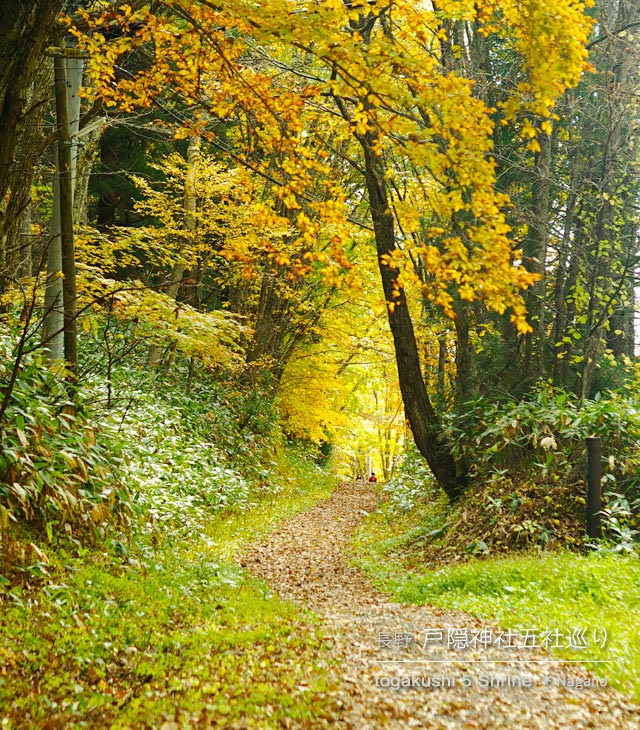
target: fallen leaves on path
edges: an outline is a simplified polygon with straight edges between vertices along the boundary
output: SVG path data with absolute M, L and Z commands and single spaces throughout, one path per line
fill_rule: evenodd
M 252 546 L 241 562 L 257 577 L 265 579 L 281 598 L 290 599 L 312 608 L 322 620 L 335 658 L 335 671 L 341 683 L 333 698 L 337 716 L 328 726 L 363 729 L 374 728 L 485 728 L 548 730 L 585 728 L 635 730 L 640 726 L 640 708 L 609 687 L 570 688 L 562 683 L 594 681 L 595 677 L 575 663 L 550 663 L 551 655 L 539 649 L 485 647 L 461 651 L 442 644 L 428 644 L 408 638 L 452 627 L 474 632 L 498 629 L 465 614 L 430 607 L 398 604 L 376 590 L 359 570 L 350 565 L 347 557 L 350 538 L 361 519 L 377 507 L 377 496 L 368 484 L 342 484 L 330 499 L 288 521 L 264 543 Z M 402 682 L 435 683 L 440 679 L 441 684 L 452 682 L 454 686 L 428 687 L 402 687 Z M 531 683 L 531 687 L 498 686 L 483 688 L 489 682 L 513 684 Z M 317 727 L 327 727 L 327 720 L 318 720 Z

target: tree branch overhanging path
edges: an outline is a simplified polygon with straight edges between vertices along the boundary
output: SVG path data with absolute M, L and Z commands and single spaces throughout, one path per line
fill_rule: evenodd
M 455 297 L 482 302 L 502 315 L 509 306 L 518 331 L 527 332 L 521 291 L 536 280 L 515 264 L 504 215 L 505 200 L 495 192 L 493 164 L 490 159 L 491 108 L 472 94 L 473 80 L 448 67 L 447 52 L 438 40 L 449 25 L 448 14 L 456 15 L 456 7 L 440 3 L 422 11 L 409 4 L 330 2 L 308 7 L 274 7 L 272 15 L 243 4 L 222 8 L 206 1 L 189 7 L 167 0 L 160 7 L 180 19 L 185 44 L 174 49 L 178 67 L 173 71 L 187 103 L 199 109 L 195 119 L 212 121 L 211 144 L 219 148 L 217 126 L 227 124 L 237 127 L 246 150 L 227 150 L 235 160 L 269 178 L 293 225 L 310 238 L 324 215 L 332 226 L 341 220 L 339 231 L 331 237 L 334 259 L 344 258 L 339 248 L 350 236 L 343 224 L 361 219 L 326 204 L 341 186 L 339 170 L 323 182 L 315 157 L 345 161 L 358 173 L 371 220 L 397 356 L 398 374 L 407 417 L 417 446 L 449 498 L 456 499 L 468 484 L 466 460 L 457 458 L 443 437 L 441 421 L 429 395 L 406 297 L 402 258 L 416 259 L 402 244 L 407 230 L 414 234 L 420 208 L 432 208 L 435 229 L 450 218 L 456 221 L 452 236 L 433 233 L 414 240 L 430 276 L 422 281 L 422 293 L 453 316 Z M 531 69 L 529 86 L 539 100 L 530 111 L 546 119 L 560 90 L 576 81 L 583 66 L 580 38 L 589 29 L 577 6 L 571 5 L 567 17 L 560 16 L 556 35 L 562 39 L 563 50 L 548 49 L 559 61 L 548 69 L 559 77 L 552 83 Z M 416 172 L 422 192 L 414 197 L 409 217 L 400 215 L 394 195 L 405 164 Z M 523 56 L 523 70 L 533 65 L 521 40 L 537 30 L 515 2 L 509 15 L 511 38 Z M 149 105 L 154 98 L 142 76 L 126 74 L 121 82 L 128 89 L 119 101 Z M 210 56 L 205 71 L 218 80 L 209 90 L 185 68 L 179 68 L 184 57 L 198 56 L 205 46 Z M 110 103 L 117 104 L 119 91 L 103 83 L 114 69 L 94 67 L 95 85 Z M 477 33 L 494 32 L 491 16 L 497 10 L 489 1 L 483 13 L 474 12 Z M 517 108 L 531 104 L 517 92 L 505 107 L 504 123 L 512 123 Z M 333 145 L 316 134 L 318 126 L 332 130 L 350 154 L 335 153 Z M 150 35 L 163 47 L 167 37 L 154 34 L 157 22 L 136 27 L 136 37 Z M 150 57 L 148 74 L 151 79 L 163 66 Z M 276 152 L 268 166 L 259 157 L 262 148 Z M 91 38 L 84 39 L 96 58 L 102 54 Z M 318 150 L 304 140 L 310 140 L 321 141 Z M 151 87 L 167 86 L 166 76 L 161 85 L 156 78 Z M 453 117 L 449 108 L 453 98 L 457 98 Z M 123 18 L 123 27 L 128 29 L 130 18 Z M 231 40 L 249 36 L 248 43 Z M 303 117 L 309 129 L 301 133 Z M 469 117 L 459 125 L 460 115 Z

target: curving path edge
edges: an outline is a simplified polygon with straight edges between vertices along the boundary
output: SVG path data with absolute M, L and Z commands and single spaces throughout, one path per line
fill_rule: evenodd
M 377 508 L 377 495 L 368 484 L 346 483 L 340 485 L 329 499 L 287 521 L 263 543 L 252 546 L 240 561 L 253 575 L 266 581 L 281 598 L 293 600 L 312 609 L 321 618 L 323 630 L 333 644 L 334 672 L 340 683 L 332 698 L 337 714 L 335 723 L 322 720 L 304 727 L 341 727 L 362 730 L 382 728 L 432 728 L 437 730 L 464 728 L 542 730 L 586 728 L 632 730 L 640 729 L 640 708 L 609 687 L 571 688 L 562 683 L 593 681 L 595 677 L 577 664 L 549 664 L 550 655 L 541 650 L 489 647 L 457 649 L 431 641 L 439 638 L 438 632 L 453 627 L 477 638 L 484 628 L 495 633 L 498 629 L 469 615 L 427 606 L 403 605 L 376 591 L 366 577 L 348 562 L 349 542 L 360 520 Z M 454 686 L 431 687 L 440 678 Z M 414 686 L 396 689 L 388 685 L 404 683 Z M 530 683 L 530 687 L 503 686 Z M 487 663 L 491 659 L 506 663 Z

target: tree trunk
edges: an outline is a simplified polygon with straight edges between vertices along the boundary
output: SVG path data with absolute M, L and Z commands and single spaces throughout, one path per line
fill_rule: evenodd
M 57 15 L 64 5 L 63 0 L 2 0 L 0 6 L 0 102 L 0 201 L 5 199 L 15 161 L 14 154 L 18 137 L 24 118 L 29 90 L 33 77 L 42 61 L 42 54 L 49 37 Z M 0 230 L 3 223 L 0 219 Z
M 17 142 L 14 152 L 14 159 L 9 176 L 9 192 L 5 199 L 4 221 L 0 228 L 0 239 L 4 239 L 4 248 L 0 256 L 0 293 L 13 280 L 32 274 L 32 260 L 39 257 L 40 251 L 34 250 L 35 237 L 31 235 L 30 227 L 33 213 L 31 202 L 33 176 L 39 164 L 45 148 L 45 118 L 49 100 L 53 74 L 53 63 L 48 59 L 34 75 L 31 85 L 25 97 L 27 106 L 17 131 Z
M 43 329 L 43 343 L 47 351 L 49 362 L 62 362 L 67 346 L 73 357 L 75 321 L 75 258 L 73 242 L 73 200 L 77 154 L 77 138 L 81 103 L 79 95 L 83 72 L 83 62 L 78 59 L 56 58 L 55 63 L 57 113 L 66 114 L 66 122 L 58 116 L 56 121 L 58 126 L 58 141 L 51 147 L 55 170 L 53 184 L 53 204 L 47 248 L 47 282 L 45 296 L 45 313 Z M 73 282 L 67 284 L 67 296 L 71 301 L 67 302 L 70 308 L 66 314 L 63 274 L 66 279 L 65 265 Z M 66 212 L 65 223 L 67 232 L 64 247 L 65 255 L 63 263 L 63 221 L 61 215 L 63 208 Z M 71 189 L 63 191 L 60 183 L 68 175 Z M 66 150 L 61 148 L 60 140 L 63 136 L 68 142 Z M 60 97 L 58 100 L 58 87 L 60 83 Z M 63 166 L 68 164 L 68 170 Z M 62 109 L 63 102 L 66 110 Z
M 561 361 L 558 357 L 563 346 L 562 340 L 566 332 L 567 305 L 566 300 L 567 293 L 570 291 L 568 282 L 569 276 L 568 264 L 571 252 L 572 241 L 571 241 L 574 224 L 574 216 L 576 207 L 579 164 L 575 159 L 571 172 L 568 196 L 566 206 L 562 240 L 559 245 L 557 270 L 554 285 L 554 320 L 552 342 L 553 350 L 551 370 L 554 384 L 559 385 L 564 385 L 561 375 L 563 370 Z
M 468 309 L 469 305 L 459 300 L 454 306 L 455 310 L 456 352 L 456 399 L 459 405 L 467 400 L 471 393 L 474 371 L 474 350 L 471 341 Z
M 386 259 L 396 250 L 394 221 L 389 203 L 381 160 L 373 151 L 373 139 L 370 133 L 359 138 L 364 153 L 365 163 L 366 183 L 375 238 L 379 268 L 386 300 L 388 304 L 388 318 L 393 338 L 400 386 L 406 415 L 410 425 L 417 448 L 426 460 L 438 483 L 452 500 L 460 496 L 467 483 L 467 470 L 465 465 L 456 462 L 447 447 L 440 441 L 441 427 L 428 395 L 422 373 L 414 330 L 404 289 L 397 284 L 398 270 L 390 267 Z
M 635 235 L 631 236 L 631 249 L 624 236 L 626 227 L 620 220 L 628 190 L 633 183 L 632 160 L 637 159 L 637 141 L 632 131 L 636 125 L 637 107 L 628 101 L 637 80 L 637 54 L 632 53 L 625 38 L 612 37 L 609 41 L 606 57 L 607 66 L 603 73 L 603 90 L 606 102 L 606 134 L 603 139 L 601 171 L 593 199 L 598 202 L 590 237 L 590 258 L 594 261 L 589 282 L 589 301 L 586 321 L 580 393 L 581 399 L 590 396 L 599 357 L 605 346 L 605 327 L 610 314 L 625 298 L 625 282 L 615 275 L 618 260 L 635 258 L 637 247 Z M 636 3 L 619 0 L 614 27 L 621 28 L 640 21 L 640 9 Z
M 445 380 L 446 358 L 446 333 L 442 333 L 438 339 L 438 353 L 437 376 L 437 390 L 440 401 L 444 402 L 445 392 Z
M 61 262 L 63 275 L 64 345 L 64 357 L 72 378 L 77 378 L 78 371 L 77 322 L 77 303 L 73 211 L 73 198 L 75 155 L 72 149 L 74 137 L 77 133 L 79 116 L 79 104 L 78 89 L 75 84 L 82 78 L 82 68 L 77 59 L 70 59 L 68 65 L 63 58 L 54 58 L 55 79 L 56 119 L 58 130 L 57 148 L 58 154 Z M 72 96 L 73 103 L 69 105 L 69 96 Z M 70 72 L 68 76 L 66 70 L 68 66 Z
M 74 220 L 80 225 L 87 225 L 88 219 L 88 194 L 90 177 L 95 163 L 99 156 L 100 150 L 100 139 L 109 124 L 106 119 L 92 122 L 90 131 L 83 130 L 79 131 L 80 149 L 77 160 L 74 193 Z
M 550 183 L 551 141 L 550 135 L 542 134 L 539 139 L 541 150 L 537 155 L 535 167 L 535 177 L 533 187 L 533 202 L 532 217 L 529 223 L 529 230 L 524 246 L 525 262 L 529 271 L 540 274 L 541 279 L 530 287 L 526 294 L 526 302 L 529 321 L 534 331 L 526 336 L 524 354 L 524 370 L 525 378 L 531 385 L 543 375 L 544 359 L 544 345 L 546 338 L 545 315 L 545 267 L 549 229 Z
M 574 327 L 577 310 L 575 298 L 575 290 L 580 268 L 580 247 L 583 240 L 581 225 L 577 230 L 574 247 L 570 259 L 567 278 L 566 291 L 570 298 L 564 303 L 564 320 L 561 335 L 562 345 L 559 354 L 558 380 L 556 384 L 566 388 L 570 387 L 571 359 L 573 348 L 571 335 Z
M 62 252 L 60 238 L 60 189 L 58 169 L 58 158 L 57 143 L 53 143 L 51 152 L 55 168 L 52 184 L 53 188 L 53 204 L 47 242 L 47 276 L 44 306 L 43 343 L 47 353 L 48 360 L 52 363 L 61 362 L 64 356 L 63 334 L 64 330 L 64 317 L 62 287 Z

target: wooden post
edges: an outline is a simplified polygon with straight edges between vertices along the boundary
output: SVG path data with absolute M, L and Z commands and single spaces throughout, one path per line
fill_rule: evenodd
M 64 354 L 67 366 L 73 378 L 77 378 L 78 370 L 77 331 L 76 316 L 76 278 L 73 221 L 73 195 L 71 139 L 67 101 L 67 84 L 65 59 L 58 56 L 54 58 L 56 115 L 58 136 L 57 141 L 60 194 L 60 211 L 63 287 L 64 327 Z
M 43 327 L 43 341 L 49 361 L 53 364 L 62 362 L 65 356 L 64 335 L 65 330 L 61 228 L 60 211 L 61 213 L 60 190 L 61 173 L 59 151 L 59 133 L 51 147 L 55 172 L 52 183 L 53 191 L 53 207 L 49 231 L 49 242 L 47 248 L 47 277 L 45 299 L 45 313 Z M 68 125 L 68 130 L 60 130 L 60 117 L 56 118 L 57 129 L 63 136 L 68 133 L 71 143 L 71 176 L 73 189 L 75 177 L 76 141 L 79 128 L 80 105 L 79 89 L 82 83 L 83 60 L 88 54 L 78 49 L 65 47 L 64 39 L 60 39 L 60 47 L 53 47 L 48 49 L 45 54 L 55 59 L 56 78 L 61 76 L 59 62 L 64 63 L 64 86 L 66 90 L 66 106 Z M 64 110 L 59 108 L 56 97 L 56 114 L 63 114 Z
M 586 511 L 587 535 L 592 538 L 600 538 L 602 533 L 601 526 L 601 517 L 600 513 L 602 509 L 601 480 L 601 439 L 598 437 L 589 437 L 586 439 L 587 455 L 587 504 Z

